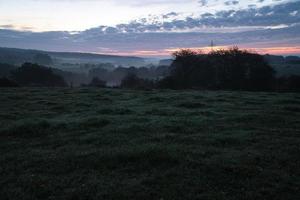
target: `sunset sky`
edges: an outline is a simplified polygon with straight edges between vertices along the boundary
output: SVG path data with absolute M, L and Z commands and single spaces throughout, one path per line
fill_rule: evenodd
M 229 46 L 236 46 L 253 50 L 262 53 L 289 55 L 300 55 L 300 0 L 161 0 L 41 0 L 0 0 L 0 47 L 10 47 L 59 51 L 89 52 L 122 55 L 133 55 L 149 57 L 165 57 L 174 51 L 181 48 L 198 48 L 206 50 L 212 39 L 215 43 L 217 48 L 225 48 Z

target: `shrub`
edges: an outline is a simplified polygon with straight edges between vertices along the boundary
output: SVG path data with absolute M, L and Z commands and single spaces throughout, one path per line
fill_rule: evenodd
M 220 89 L 243 90 L 267 90 L 271 89 L 273 79 L 274 75 L 274 71 L 271 66 L 267 63 L 261 55 L 247 51 L 242 51 L 235 47 L 228 50 L 213 51 L 208 54 L 203 54 L 199 51 L 183 50 L 174 53 L 175 59 L 171 66 L 171 71 L 170 76 L 160 81 L 158 85 L 160 87 L 166 87 L 174 89 L 187 89 L 191 88 L 206 89 Z
M 31 86 L 52 87 L 63 87 L 67 85 L 63 78 L 60 76 L 56 74 L 54 74 L 51 68 L 44 67 L 36 64 L 29 63 L 25 63 L 19 68 L 18 68 L 12 72 L 12 79 L 16 81 L 19 85 L 24 86 Z
M 18 87 L 18 84 L 15 82 L 4 77 L 5 78 L 0 78 L 0 87 Z
M 106 82 L 102 80 L 98 79 L 100 78 L 94 77 L 88 86 L 93 87 L 98 87 L 102 88 L 106 87 Z
M 149 89 L 154 88 L 154 82 L 150 80 L 142 79 L 138 77 L 134 74 L 129 74 L 122 80 L 121 85 L 122 88 L 135 89 Z

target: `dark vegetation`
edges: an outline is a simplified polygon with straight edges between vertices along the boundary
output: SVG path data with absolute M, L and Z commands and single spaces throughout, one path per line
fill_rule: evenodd
M 121 83 L 121 88 L 134 89 L 151 89 L 155 87 L 155 82 L 150 80 L 140 78 L 136 75 L 133 73 L 131 73 L 124 77 L 124 78 Z
M 300 148 L 300 96 L 296 93 L 300 88 L 300 76 L 295 74 L 280 76 L 272 63 L 286 63 L 297 66 L 297 57 L 267 57 L 234 48 L 229 50 L 215 51 L 205 55 L 200 52 L 185 50 L 174 53 L 174 60 L 161 60 L 160 66 L 124 67 L 109 62 L 80 64 L 79 72 L 65 70 L 54 68 L 59 59 L 69 59 L 75 63 L 60 64 L 67 68 L 77 65 L 73 53 L 51 53 L 28 51 L 16 60 L 8 64 L 0 64 L 0 87 L 14 87 L 0 89 L 0 200 L 25 199 L 180 199 L 297 199 L 300 195 L 300 164 L 299 160 Z M 11 62 L 16 58 L 14 53 L 2 55 L 0 50 L 0 58 Z M 81 58 L 100 59 L 95 55 L 75 54 Z M 118 87 L 123 89 L 98 89 L 106 87 Z M 32 59 L 24 64 L 18 63 L 28 58 Z M 274 93 L 282 90 L 286 93 Z
M 20 67 L 9 64 L 0 64 L 0 76 L 15 82 L 20 86 L 45 86 L 49 87 L 68 86 L 77 87 L 81 86 L 102 87 L 116 87 L 136 89 L 186 89 L 209 90 L 231 90 L 254 91 L 265 91 L 296 92 L 300 91 L 299 84 L 300 80 L 300 76 L 288 66 L 284 67 L 278 67 L 277 65 L 291 64 L 300 68 L 300 65 L 297 64 L 300 58 L 295 56 L 290 56 L 286 57 L 267 55 L 263 56 L 252 52 L 241 50 L 235 47 L 228 50 L 223 50 L 213 51 L 207 54 L 200 52 L 189 50 L 182 50 L 175 53 L 173 60 L 161 60 L 159 66 L 149 65 L 141 67 L 129 67 L 117 66 L 111 63 L 86 63 L 77 68 L 77 72 L 66 71 L 61 69 L 46 67 L 44 66 L 52 66 L 59 58 L 52 59 L 50 55 L 37 51 L 26 51 L 25 57 L 31 54 L 33 62 L 38 64 L 25 63 Z M 67 58 L 71 59 L 74 54 L 68 53 L 57 53 L 49 52 L 53 55 L 63 55 Z M 90 55 L 79 54 L 78 57 L 86 57 L 93 59 L 98 56 L 92 54 Z
M 100 80 L 100 79 L 96 77 L 92 79 L 92 81 L 86 86 L 92 87 L 96 87 L 105 88 L 106 86 L 106 82 L 102 80 Z
M 96 77 L 107 82 L 109 86 L 120 86 L 123 81 L 123 79 L 127 79 L 129 74 L 130 75 L 134 75 L 142 81 L 145 82 L 153 81 L 159 79 L 163 78 L 169 74 L 169 66 L 161 66 L 153 67 L 155 66 L 145 67 L 139 67 L 141 68 L 133 67 L 126 68 L 124 67 L 119 67 L 111 69 L 106 69 L 101 66 L 91 69 L 89 72 L 89 77 L 95 76 Z M 131 85 L 135 88 L 139 88 L 141 86 L 137 85 Z
M 11 74 L 11 72 L 17 68 L 16 66 L 9 64 L 4 63 L 0 63 L 0 77 L 6 77 L 8 78 Z
M 236 48 L 233 48 L 228 50 L 224 50 L 214 51 L 206 55 L 199 52 L 188 50 L 183 50 L 175 53 L 174 55 L 175 59 L 171 66 L 171 72 L 169 77 L 161 81 L 160 86 L 167 88 L 180 89 L 188 89 L 192 88 L 201 89 L 214 89 L 237 90 L 261 90 L 263 91 L 272 89 L 272 82 L 274 78 L 274 71 L 270 65 L 266 62 L 262 56 L 257 54 L 246 51 L 242 51 Z
M 51 68 L 42 67 L 36 64 L 26 63 L 21 66 L 23 67 L 18 68 L 14 71 L 11 72 L 11 74 L 12 80 L 16 81 L 19 85 L 30 87 L 28 86 L 43 87 L 62 87 L 67 86 L 67 85 L 62 77 L 56 74 L 54 74 Z
M 252 52 L 240 50 L 237 48 L 232 48 L 228 50 L 223 50 L 213 51 L 207 54 L 200 52 L 189 50 L 182 50 L 174 53 L 174 60 L 170 66 L 168 75 L 165 77 L 156 81 L 155 87 L 158 88 L 179 89 L 222 90 L 263 91 L 288 91 L 295 92 L 300 91 L 299 83 L 300 79 L 300 75 L 280 76 L 276 76 L 276 72 L 273 67 L 269 64 L 274 59 L 271 55 L 266 57 Z M 287 57 L 286 60 L 291 60 L 291 57 Z M 295 60 L 297 57 L 293 57 Z
M 255 199 L 298 199 L 300 195 L 300 159 L 300 95 L 295 93 L 243 92 L 169 90 L 143 91 L 82 88 L 59 88 L 55 89 L 29 88 L 1 88 L 0 93 L 0 196 L 2 200 L 41 199 L 156 199 L 174 200 L 189 199 L 224 199 L 228 200 Z
M 19 86 L 16 82 L 11 80 L 4 77 L 5 78 L 0 78 L 0 87 L 18 87 Z

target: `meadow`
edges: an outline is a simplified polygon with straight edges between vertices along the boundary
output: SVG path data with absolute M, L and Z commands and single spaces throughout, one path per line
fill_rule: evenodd
M 139 199 L 143 200 L 210 199 L 248 200 L 261 199 L 298 199 L 300 195 L 300 94 L 292 93 L 244 92 L 216 91 L 179 91 L 165 90 L 141 91 L 110 89 L 77 89 L 65 88 L 61 89 L 17 88 L 17 89 L 0 89 L 0 196 L 1 200 L 64 199 Z

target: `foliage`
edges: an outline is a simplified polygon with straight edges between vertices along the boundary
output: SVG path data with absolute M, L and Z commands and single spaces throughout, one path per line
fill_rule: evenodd
M 93 87 L 103 87 L 101 88 L 106 87 L 106 82 L 102 80 L 98 79 L 100 78 L 94 77 L 88 86 Z
M 129 73 L 122 81 L 120 87 L 121 85 L 121 88 L 141 89 L 150 89 L 154 87 L 154 82 L 152 81 L 140 78 L 136 75 L 132 73 Z
M 300 92 L 300 76 L 292 75 L 294 76 L 290 76 L 287 80 L 288 84 L 287 90 L 293 91 L 296 92 Z
M 54 74 L 51 68 L 47 68 L 36 64 L 29 63 L 25 63 L 21 66 L 23 67 L 18 68 L 12 72 L 12 79 L 16 81 L 19 85 L 24 86 L 34 86 L 53 87 L 63 87 L 67 85 L 62 77 L 56 74 Z
M 120 85 L 123 79 L 129 74 L 134 74 L 140 79 L 154 80 L 158 79 L 167 75 L 169 70 L 167 66 L 163 66 L 153 67 L 153 66 L 148 68 L 146 67 L 139 67 L 141 68 L 133 67 L 126 68 L 124 67 L 118 67 L 114 69 L 110 70 L 107 69 L 103 67 L 99 67 L 91 69 L 89 72 L 89 77 L 96 77 L 107 82 L 109 85 L 113 86 Z
M 169 80 L 173 80 L 173 83 L 176 84 L 175 88 L 180 89 L 192 88 L 213 89 L 222 89 L 245 90 L 267 90 L 271 89 L 274 72 L 272 68 L 264 59 L 262 55 L 240 50 L 237 48 L 232 48 L 228 50 L 223 50 L 213 51 L 207 55 L 200 52 L 189 50 L 182 50 L 174 53 L 175 58 L 171 68 L 171 72 Z
M 18 84 L 15 82 L 6 78 L 0 78 L 0 87 L 18 87 Z

